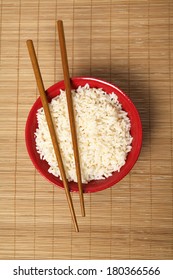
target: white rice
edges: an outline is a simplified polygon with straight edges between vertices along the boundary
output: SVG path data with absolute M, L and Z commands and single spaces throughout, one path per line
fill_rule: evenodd
M 112 175 L 112 172 L 116 171 L 120 171 L 121 167 L 125 164 L 126 158 L 128 153 L 131 149 L 132 138 L 130 134 L 130 121 L 127 115 L 127 112 L 123 111 L 121 106 L 115 93 L 107 94 L 101 89 L 92 88 L 91 89 L 87 83 L 84 87 L 79 86 L 76 90 L 72 90 L 73 102 L 77 133 L 80 158 L 82 181 L 84 184 L 91 180 L 104 179 Z M 74 157 L 70 129 L 65 91 L 61 90 L 60 95 L 52 99 L 51 103 L 49 104 L 55 127 L 66 174 L 68 181 L 77 181 Z M 54 152 L 44 113 L 43 108 L 40 108 L 37 113 L 38 127 L 35 133 L 36 148 L 40 156 L 40 158 L 47 161 L 50 167 L 48 171 L 58 177 L 60 173 Z

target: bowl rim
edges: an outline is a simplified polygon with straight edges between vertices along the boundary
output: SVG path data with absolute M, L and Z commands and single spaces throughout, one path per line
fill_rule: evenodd
M 130 107 L 132 106 L 136 118 L 139 131 L 138 135 L 139 139 L 138 140 L 137 151 L 135 154 L 135 158 L 130 163 L 125 171 L 126 172 L 121 172 L 121 169 L 119 173 L 118 179 L 112 181 L 107 183 L 100 186 L 94 187 L 93 189 L 87 188 L 87 187 L 90 182 L 87 184 L 82 184 L 84 187 L 84 193 L 89 193 L 101 191 L 114 186 L 115 185 L 127 175 L 131 170 L 137 161 L 141 151 L 142 145 L 142 135 L 143 137 L 142 128 L 142 124 L 139 113 L 137 109 L 132 101 L 127 94 L 120 89 L 120 88 L 115 85 L 104 80 L 92 77 L 86 76 L 80 76 L 82 77 L 75 76 L 77 77 L 72 77 L 71 80 L 73 82 L 82 80 L 86 80 L 86 83 L 90 81 L 97 82 L 116 90 L 115 95 L 117 91 L 128 101 Z M 29 126 L 31 121 L 32 113 L 35 107 L 38 102 L 41 102 L 40 95 L 35 101 L 31 107 L 27 117 L 27 119 L 25 127 L 25 142 L 28 153 L 31 160 L 33 164 L 37 170 L 48 182 L 53 184 L 54 185 L 63 189 L 62 181 L 61 180 L 61 184 L 56 183 L 46 176 L 41 167 L 35 160 L 33 153 L 33 150 L 28 140 L 28 136 Z M 64 83 L 64 80 L 62 80 L 57 82 L 48 88 L 46 91 L 49 95 L 52 91 L 56 89 L 58 85 Z M 78 192 L 78 189 L 72 189 L 70 187 L 70 191 L 74 192 Z M 47 176 L 51 174 L 47 172 Z M 103 179 L 104 183 L 107 179 Z M 56 179 L 55 180 L 58 178 L 53 175 Z M 77 183 L 73 183 L 76 184 L 77 186 Z M 53 98 L 52 96 L 51 99 Z

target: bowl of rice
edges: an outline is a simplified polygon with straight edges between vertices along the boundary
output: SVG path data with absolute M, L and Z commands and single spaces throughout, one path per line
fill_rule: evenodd
M 80 159 L 81 172 L 83 188 L 84 193 L 88 193 L 100 191 L 113 186 L 129 173 L 139 156 L 142 144 L 142 127 L 140 118 L 137 109 L 127 95 L 114 85 L 102 80 L 89 77 L 76 77 L 71 79 L 71 84 L 75 119 Z M 63 189 L 63 185 L 46 121 L 44 112 L 40 98 L 38 98 L 31 108 L 27 119 L 25 131 L 26 146 L 30 157 L 37 170 L 50 182 Z M 60 81 L 46 90 L 47 94 L 49 105 L 58 139 L 62 158 L 70 190 L 74 192 L 78 191 L 74 157 L 69 122 L 64 81 Z

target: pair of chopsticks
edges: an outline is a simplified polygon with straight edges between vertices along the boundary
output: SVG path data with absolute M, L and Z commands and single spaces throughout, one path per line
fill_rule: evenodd
M 61 155 L 59 145 L 57 139 L 56 134 L 51 115 L 44 86 L 40 70 L 33 43 L 32 39 L 26 41 L 32 65 L 35 76 L 36 81 L 46 118 L 53 146 L 58 164 L 64 187 L 68 204 L 70 209 L 71 215 L 75 230 L 79 231 L 76 217 L 72 200 L 71 195 L 69 188 Z M 79 191 L 81 210 L 82 216 L 85 216 L 84 200 L 82 187 L 80 166 L 78 146 L 77 143 L 77 138 L 75 124 L 73 106 L 71 90 L 69 71 L 68 64 L 64 32 L 63 23 L 60 19 L 57 24 L 61 54 L 62 63 L 63 69 L 66 92 L 66 96 L 68 108 L 69 118 L 71 131 L 74 154 L 75 164 Z

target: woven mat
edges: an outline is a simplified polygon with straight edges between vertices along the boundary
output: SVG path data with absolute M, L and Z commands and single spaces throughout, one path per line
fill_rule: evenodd
M 173 101 L 172 90 L 173 36 L 171 25 L 173 18 L 173 2 L 166 0 L 134 0 L 130 1 L 120 0 L 50 0 L 20 0 L 1 0 L 0 43 L 1 72 L 0 77 L 0 215 L 0 259 L 173 259 L 173 150 L 172 141 Z M 35 44 L 46 88 L 63 78 L 59 48 L 55 23 L 57 19 L 64 19 L 70 70 L 72 76 L 89 75 L 105 79 L 116 84 L 130 96 L 140 113 L 144 131 L 143 147 L 138 161 L 129 175 L 112 188 L 98 193 L 85 195 L 86 213 L 86 218 L 80 218 L 79 200 L 78 195 L 73 194 L 73 199 L 78 219 L 80 230 L 79 234 L 74 232 L 65 197 L 64 192 L 50 184 L 35 170 L 28 156 L 25 145 L 24 134 L 25 125 L 28 113 L 38 94 L 34 77 L 25 42 L 28 39 L 33 39 Z

